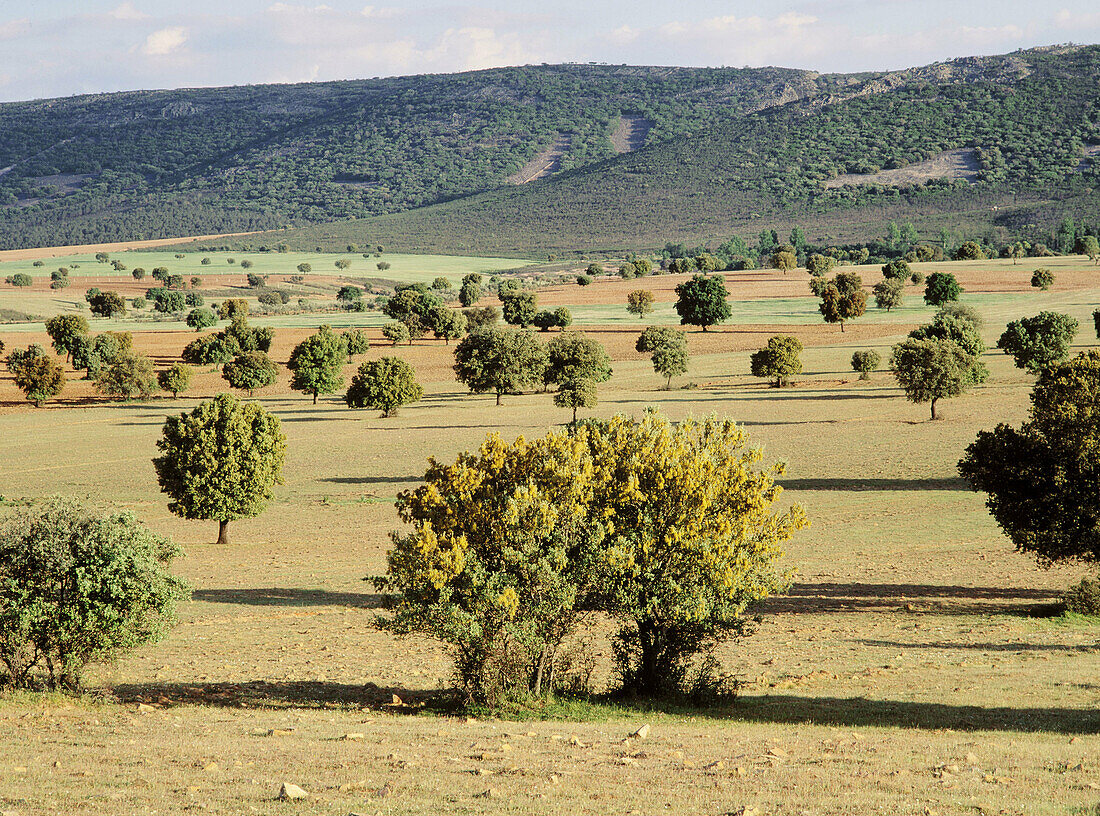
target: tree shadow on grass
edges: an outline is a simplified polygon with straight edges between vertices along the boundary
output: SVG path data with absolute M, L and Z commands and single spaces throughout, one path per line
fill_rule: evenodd
M 395 484 L 424 481 L 424 473 L 406 476 L 375 476 L 353 477 L 324 477 L 318 481 L 330 483 L 352 485 Z
M 201 589 L 193 591 L 191 600 L 204 602 L 264 606 L 306 607 L 311 606 L 345 606 L 369 609 L 381 609 L 383 596 L 375 593 L 337 592 L 325 590 L 313 590 L 293 588 L 227 588 L 225 589 Z
M 947 586 L 917 584 L 806 583 L 793 586 L 785 595 L 769 598 L 758 607 L 763 614 L 894 612 L 902 610 L 910 612 L 955 615 L 994 614 L 1022 615 L 1029 617 L 1049 617 L 1063 611 L 1058 591 L 1030 588 Z
M 1100 708 L 1033 708 L 989 707 L 906 701 L 874 700 L 863 698 L 804 697 L 789 695 L 768 695 L 740 698 L 729 707 L 727 718 L 743 721 L 801 725 L 825 725 L 845 727 L 861 726 L 907 728 L 927 730 L 1047 732 L 1065 734 L 1100 734 Z
M 443 713 L 459 710 L 461 698 L 454 689 L 414 690 L 401 687 L 383 687 L 372 683 L 358 684 L 306 680 L 302 681 L 249 681 L 241 683 L 224 682 L 123 684 L 112 688 L 113 695 L 122 703 L 143 703 L 166 707 L 181 705 L 202 705 L 233 708 L 294 709 L 367 709 L 412 714 L 425 710 Z
M 969 650 L 991 652 L 1009 652 L 1016 653 L 1033 651 L 1040 652 L 1093 653 L 1100 652 L 1100 645 L 1040 644 L 1021 642 L 991 643 L 985 642 L 907 642 L 865 639 L 859 639 L 853 642 L 868 646 L 886 648 L 891 650 L 902 649 Z
M 897 491 L 901 490 L 924 491 L 934 490 L 953 491 L 969 491 L 969 485 L 960 477 L 941 477 L 921 479 L 889 478 L 830 477 L 824 478 L 777 479 L 778 483 L 785 488 L 791 490 L 820 491 Z
M 682 702 L 635 702 L 601 698 L 595 701 L 609 704 L 624 718 L 654 712 L 699 719 L 703 718 L 726 721 L 841 727 L 883 727 L 927 730 L 1043 732 L 1065 734 L 1100 734 L 1100 708 L 1022 708 L 973 706 L 920 702 L 784 695 L 742 696 L 725 705 L 695 708 Z M 288 709 L 373 710 L 413 714 L 423 711 L 458 713 L 462 711 L 460 694 L 453 689 L 424 690 L 319 681 L 253 681 L 241 683 L 159 683 L 119 685 L 111 691 L 122 703 L 144 703 L 156 706 L 197 705 L 236 708 Z

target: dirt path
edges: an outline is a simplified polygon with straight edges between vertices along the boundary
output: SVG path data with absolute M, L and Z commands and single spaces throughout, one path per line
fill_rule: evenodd
M 644 146 L 647 136 L 653 125 L 652 121 L 639 115 L 623 114 L 610 138 L 615 151 L 620 154 L 635 151 Z
M 572 134 L 559 132 L 551 146 L 539 153 L 521 169 L 507 179 L 508 183 L 516 185 L 522 185 L 541 178 L 551 175 L 559 170 L 561 158 L 571 145 Z
M 134 241 L 78 245 L 33 248 L 10 250 L 0 250 L 0 261 L 30 260 L 79 254 L 89 254 L 101 252 L 116 252 L 129 250 L 144 249 L 217 239 L 257 234 L 256 232 L 215 234 Z

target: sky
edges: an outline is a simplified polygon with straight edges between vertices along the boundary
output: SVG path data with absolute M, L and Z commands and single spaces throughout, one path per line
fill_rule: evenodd
M 1023 0 L 805 0 L 801 2 L 719 2 L 715 0 L 482 0 L 469 3 L 442 3 L 431 0 L 327 0 L 323 3 L 253 0 L 0 0 L 0 102 L 122 90 L 314 81 L 471 70 L 508 65 L 571 62 L 698 66 L 782 66 L 832 72 L 899 69 L 962 56 L 1002 53 L 1038 45 L 1100 42 L 1100 8 L 1094 0 L 1053 0 L 1052 4 Z

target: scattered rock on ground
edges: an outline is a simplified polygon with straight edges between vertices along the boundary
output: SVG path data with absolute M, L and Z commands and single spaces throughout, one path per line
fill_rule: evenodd
M 309 794 L 303 789 L 295 784 L 283 782 L 277 799 L 285 801 L 308 799 Z

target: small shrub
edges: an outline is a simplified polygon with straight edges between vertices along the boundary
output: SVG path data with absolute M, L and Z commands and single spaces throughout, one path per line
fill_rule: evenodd
M 1046 268 L 1039 268 L 1034 271 L 1031 278 L 1031 286 L 1042 291 L 1048 290 L 1054 284 L 1054 276 L 1050 269 Z
M 1064 595 L 1065 611 L 1077 614 L 1093 616 L 1100 616 L 1100 578 L 1091 578 L 1086 577 L 1079 583 L 1071 587 Z
M 187 584 L 169 574 L 167 568 L 180 551 L 170 540 L 152 533 L 130 513 L 103 515 L 75 501 L 55 498 L 38 507 L 19 511 L 0 533 L 0 683 L 19 688 L 32 688 L 42 684 L 51 689 L 78 689 L 84 668 L 91 663 L 108 661 L 136 647 L 159 640 L 175 620 L 175 605 L 187 595 Z
M 853 370 L 860 373 L 859 379 L 866 380 L 870 378 L 870 373 L 878 368 L 881 362 L 880 354 L 873 350 L 855 351 L 852 356 L 851 363 Z

